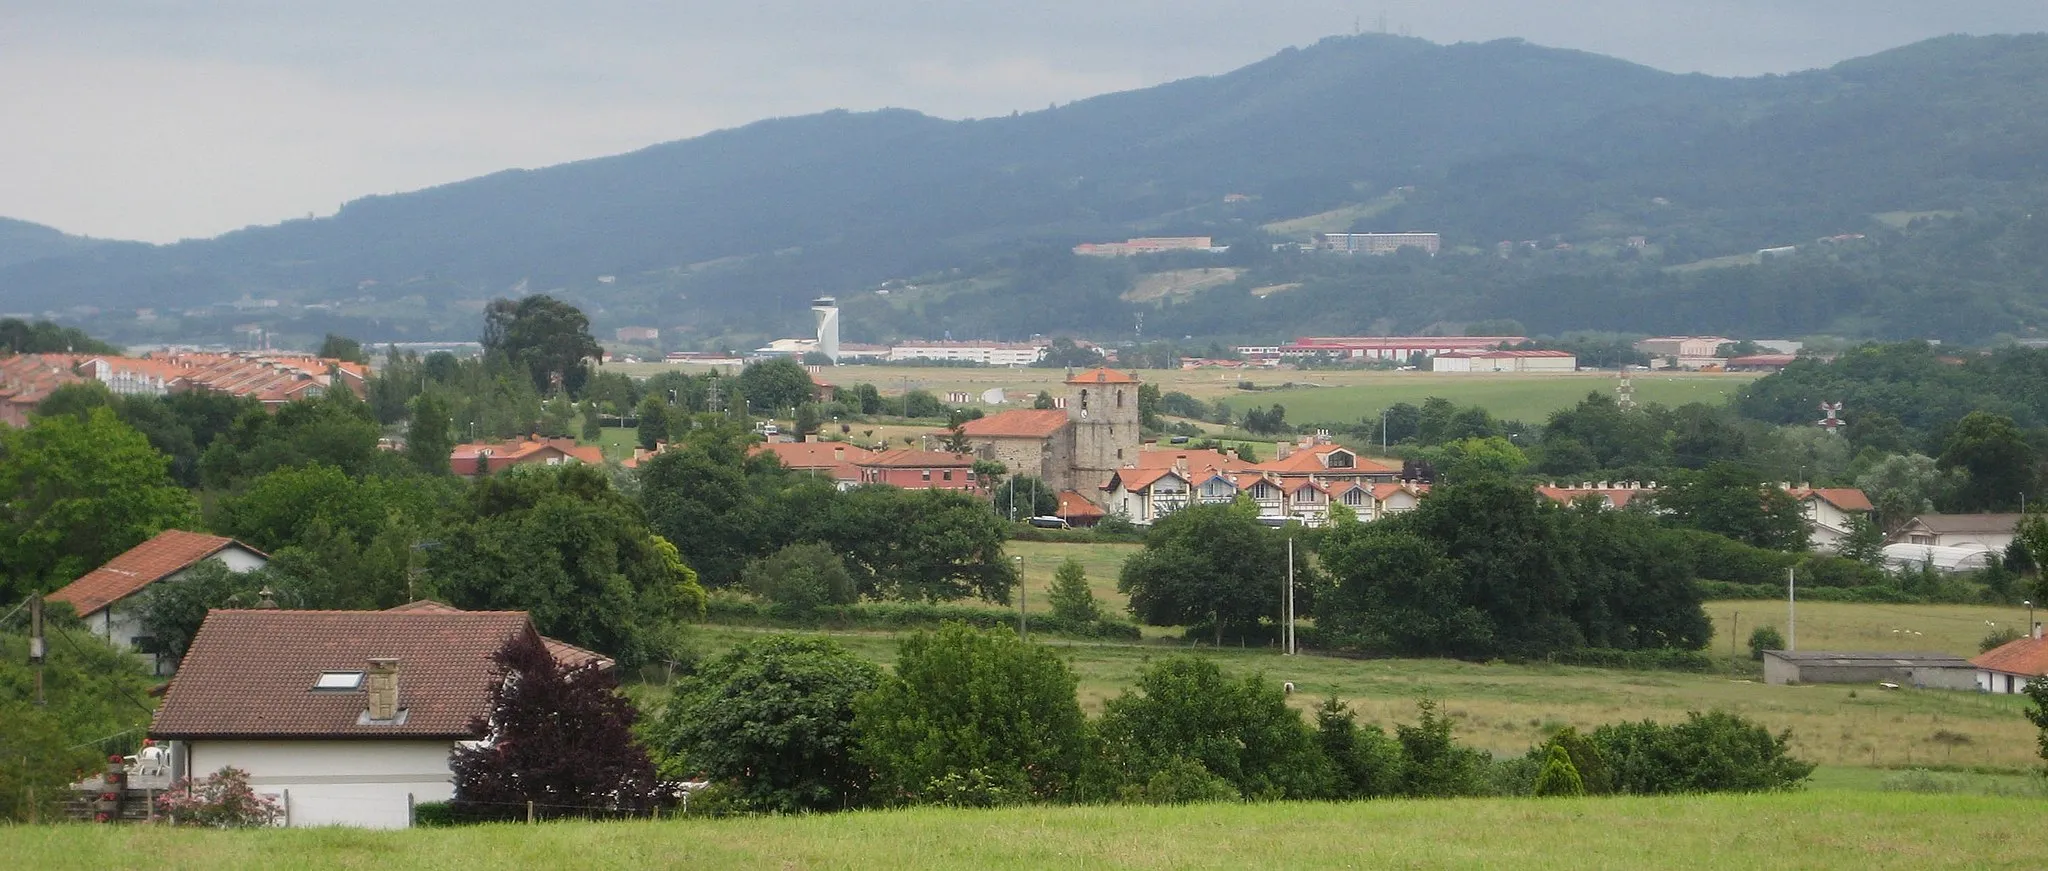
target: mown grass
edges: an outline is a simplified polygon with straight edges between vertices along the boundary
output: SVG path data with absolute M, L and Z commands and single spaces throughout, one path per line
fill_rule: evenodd
M 2016 606 L 1866 604 L 1804 601 L 1797 604 L 1796 649 L 1814 651 L 1937 652 L 1976 657 L 1982 639 L 1997 628 L 2024 629 L 2027 609 Z M 1749 636 L 1758 626 L 1771 625 L 1784 635 L 1789 625 L 1787 602 L 1780 600 L 1710 601 L 1706 608 L 1717 632 L 1709 652 L 1724 658 L 1730 655 L 1732 637 L 1735 654 L 1747 658 Z
M 2041 804 L 2022 798 L 1811 791 L 1787 794 L 1585 799 L 1495 799 L 1141 807 L 1031 807 L 979 810 L 933 808 L 796 817 L 491 826 L 382 832 L 336 829 L 233 831 L 76 825 L 0 828 L 0 850 L 15 867 L 44 869 L 201 868 L 208 869 L 771 868 L 793 869 L 1282 868 L 1516 868 L 1520 869 L 1683 868 L 2037 868 L 2048 862 L 2048 844 L 2034 834 Z

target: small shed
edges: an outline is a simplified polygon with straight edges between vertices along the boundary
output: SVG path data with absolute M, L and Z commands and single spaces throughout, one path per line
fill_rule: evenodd
M 1973 690 L 1977 688 L 1977 668 L 1966 658 L 1951 654 L 1923 652 L 1851 652 L 1766 650 L 1763 655 L 1766 684 L 1778 685 L 1801 683 L 1891 683 L 1919 688 Z

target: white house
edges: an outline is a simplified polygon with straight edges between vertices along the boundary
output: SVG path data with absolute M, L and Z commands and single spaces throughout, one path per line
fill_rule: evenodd
M 1867 516 L 1874 508 L 1866 494 L 1855 488 L 1820 488 L 1788 487 L 1787 491 L 1798 501 L 1809 531 L 1809 548 L 1817 551 L 1838 552 L 1844 539 L 1848 537 L 1857 518 Z
M 425 607 L 381 612 L 256 610 L 214 610 L 207 615 L 151 724 L 150 737 L 171 741 L 173 776 L 204 776 L 230 765 L 248 772 L 253 789 L 276 798 L 285 810 L 284 824 L 292 827 L 330 825 L 390 828 L 409 827 L 413 804 L 453 798 L 450 754 L 459 744 L 484 738 L 472 724 L 489 713 L 491 689 L 500 678 L 491 656 L 517 635 L 535 633 L 525 611 L 464 612 Z
M 1980 690 L 1991 693 L 2010 694 L 2022 692 L 2029 681 L 2048 674 L 2048 641 L 2044 641 L 2041 623 L 2036 623 L 2032 628 L 2029 636 L 2014 640 L 1977 656 L 1970 661 L 1977 669 L 1977 685 Z
M 1890 537 L 1890 542 L 1951 548 L 1962 548 L 2003 553 L 2016 537 L 2017 527 L 2023 515 L 2010 513 L 1995 514 L 1925 514 L 1913 518 Z
M 168 530 L 123 553 L 98 568 L 45 597 L 47 601 L 67 603 L 109 644 L 155 658 L 158 675 L 176 666 L 157 655 L 154 640 L 142 634 L 136 596 L 151 584 L 176 581 L 206 560 L 216 560 L 237 573 L 259 569 L 267 563 L 267 555 L 233 539 L 179 530 Z

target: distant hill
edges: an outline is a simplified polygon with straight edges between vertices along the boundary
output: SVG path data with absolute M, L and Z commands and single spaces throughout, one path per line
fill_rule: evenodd
M 335 317 L 453 335 L 474 333 L 476 300 L 523 291 L 555 291 L 590 308 L 601 324 L 645 323 L 710 337 L 799 328 L 812 294 L 847 296 L 849 337 L 1110 330 L 1146 314 L 1149 334 L 1229 336 L 1331 329 L 1404 328 L 1489 318 L 1518 318 L 1533 329 L 1913 332 L 1964 340 L 2048 323 L 2027 217 L 2048 198 L 2048 37 L 1941 38 L 1801 75 L 1737 79 L 1671 74 L 1609 58 L 1510 41 L 1442 46 L 1411 38 L 1366 35 L 1328 39 L 1234 71 L 1002 118 L 950 122 L 902 110 L 781 118 L 620 155 L 353 201 L 332 218 L 301 220 L 166 246 L 100 246 L 66 256 L 14 257 L 0 226 L 0 310 L 43 308 L 53 299 L 98 306 L 194 306 L 251 296 L 330 304 Z M 1272 260 L 1266 224 L 1320 214 L 1358 229 L 1440 231 L 1446 255 L 1340 263 Z M 1131 263 L 1077 262 L 1068 246 L 1141 234 L 1212 234 L 1242 277 L 1183 295 L 1130 294 L 1141 273 L 1206 265 L 1183 254 Z M 1781 262 L 1674 273 L 1665 267 L 1785 245 L 1805 246 Z M 1820 250 L 1813 240 L 1839 236 L 1858 243 Z M 867 292 L 889 279 L 905 283 L 885 298 Z M 1945 308 L 1933 320 L 1912 313 L 1914 304 Z M 1887 223 L 1877 215 L 1952 215 Z M 1257 297 L 1248 288 L 1295 287 Z
M 0 268 L 41 259 L 75 254 L 106 243 L 100 241 L 66 234 L 54 228 L 28 222 L 0 217 Z

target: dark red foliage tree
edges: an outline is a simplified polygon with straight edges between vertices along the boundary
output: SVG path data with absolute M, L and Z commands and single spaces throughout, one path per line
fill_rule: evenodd
M 565 668 L 556 661 L 536 634 L 527 632 L 513 638 L 494 656 L 501 678 L 493 692 L 491 714 L 471 724 L 489 737 L 487 746 L 456 749 L 450 763 L 455 776 L 454 812 L 463 819 L 524 819 L 530 801 L 536 818 L 645 816 L 670 802 L 677 785 L 661 781 L 645 748 L 636 742 L 630 730 L 638 713 L 620 692 L 613 672 L 591 663 Z

